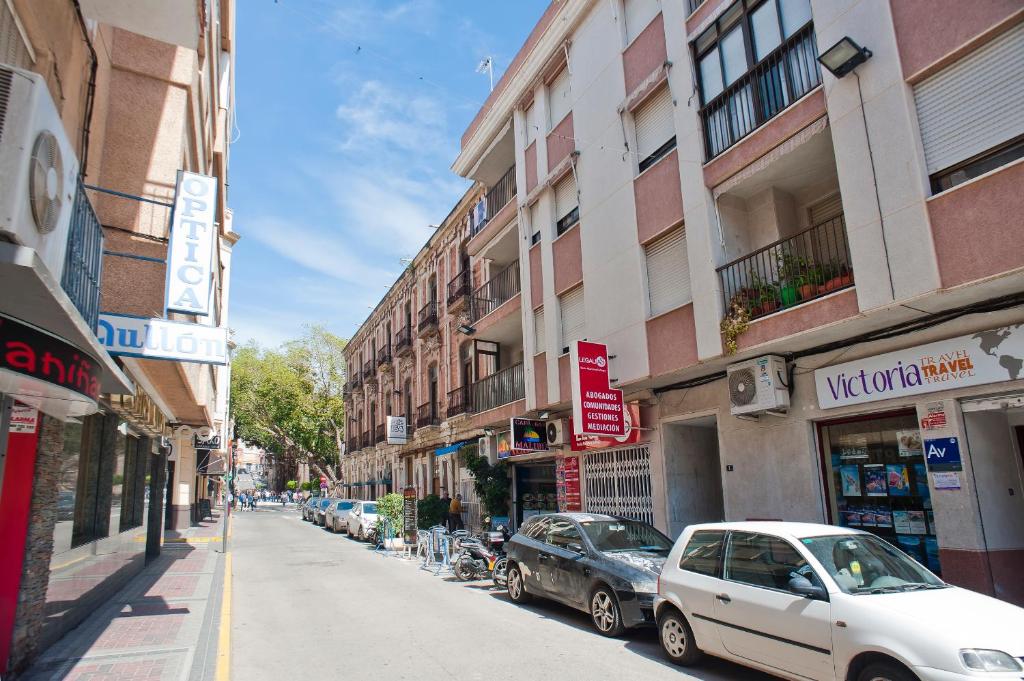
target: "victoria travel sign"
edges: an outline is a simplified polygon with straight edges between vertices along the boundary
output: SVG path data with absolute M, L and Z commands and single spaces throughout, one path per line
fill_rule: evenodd
M 815 370 L 816 390 L 820 407 L 824 409 L 1024 378 L 1024 324 L 993 329 Z

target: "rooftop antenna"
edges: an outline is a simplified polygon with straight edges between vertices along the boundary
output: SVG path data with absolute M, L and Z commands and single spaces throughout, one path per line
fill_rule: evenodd
M 493 61 L 492 57 L 488 56 L 482 59 L 478 65 L 476 71 L 481 74 L 486 73 L 489 75 L 490 89 L 493 93 L 494 86 L 493 75 Z

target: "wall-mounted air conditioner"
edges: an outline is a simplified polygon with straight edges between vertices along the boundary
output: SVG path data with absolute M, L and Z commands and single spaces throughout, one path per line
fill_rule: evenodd
M 774 355 L 768 355 L 732 365 L 727 368 L 731 414 L 739 416 L 755 416 L 761 414 L 783 415 L 787 411 L 790 403 L 785 359 Z
M 0 239 L 34 249 L 57 282 L 61 281 L 68 241 L 68 233 L 77 185 L 78 162 L 44 79 L 35 73 L 0 64 Z
M 548 446 L 559 446 L 569 444 L 569 424 L 567 418 L 548 421 L 546 427 L 546 438 Z

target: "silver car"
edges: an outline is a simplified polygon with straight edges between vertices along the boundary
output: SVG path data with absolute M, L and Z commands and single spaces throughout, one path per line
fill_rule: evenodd
M 347 532 L 348 513 L 354 506 L 356 501 L 348 499 L 336 499 L 328 506 L 325 517 L 325 527 L 333 532 L 343 531 Z
M 362 541 L 366 540 L 370 532 L 376 524 L 378 519 L 376 502 L 368 501 L 356 501 L 347 516 L 347 532 L 350 537 L 356 537 Z

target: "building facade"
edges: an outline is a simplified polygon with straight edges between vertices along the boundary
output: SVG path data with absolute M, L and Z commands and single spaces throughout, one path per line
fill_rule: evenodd
M 0 248 L 0 325 L 4 352 L 0 373 L 0 529 L 4 546 L 0 584 L 0 675 L 14 674 L 84 618 L 160 552 L 165 531 L 181 531 L 200 520 L 199 509 L 220 494 L 228 436 L 228 366 L 130 356 L 117 348 L 139 339 L 112 325 L 111 318 L 165 319 L 222 332 L 227 326 L 231 249 L 236 240 L 226 194 L 233 107 L 234 3 L 228 0 L 187 3 L 138 2 L 131 5 L 103 0 L 6 0 L 0 4 L 0 153 L 4 159 Z M 209 309 L 206 316 L 166 313 L 165 292 L 172 208 L 181 170 L 212 177 L 216 187 Z
M 853 0 L 563 1 L 551 4 L 466 132 L 453 170 L 490 191 L 514 168 L 515 206 L 467 242 L 471 260 L 503 252 L 505 238 L 520 263 L 519 341 L 501 341 L 523 354 L 524 398 L 512 410 L 551 423 L 548 453 L 513 453 L 515 521 L 543 508 L 553 492 L 562 507 L 615 513 L 649 521 L 674 537 L 689 523 L 714 520 L 777 519 L 846 524 L 883 535 L 955 583 L 1020 603 L 1024 600 L 1019 574 L 1024 556 L 1024 461 L 1021 457 L 1024 250 L 1005 245 L 1018 243 L 1022 172 L 1021 62 L 1024 12 L 1018 3 L 995 0 L 971 4 Z M 567 433 L 572 407 L 570 344 L 581 339 L 608 344 L 612 377 L 638 427 L 623 441 L 584 440 Z M 845 37 L 871 51 L 854 70 L 837 78 L 817 60 Z M 499 338 L 504 330 L 483 320 L 473 330 L 473 343 Z M 563 494 L 570 472 L 579 474 L 579 497 Z

